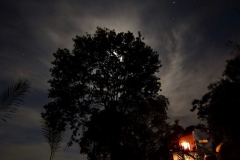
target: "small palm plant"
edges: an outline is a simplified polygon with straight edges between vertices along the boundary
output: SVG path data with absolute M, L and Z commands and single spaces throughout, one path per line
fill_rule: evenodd
M 10 118 L 9 116 L 16 111 L 23 101 L 24 95 L 25 97 L 26 91 L 27 93 L 30 87 L 30 83 L 27 80 L 23 79 L 19 79 L 16 83 L 6 88 L 0 96 L 0 119 L 6 122 L 7 122 L 6 118 Z
M 44 118 L 44 120 L 42 122 L 42 128 L 43 134 L 47 141 L 50 147 L 50 152 L 51 150 L 50 156 L 50 160 L 53 160 L 54 155 L 56 151 L 60 148 L 60 144 L 62 140 L 62 135 L 60 134 L 63 132 L 59 129 L 60 123 L 60 121 L 55 117 L 51 117 L 53 118 L 47 117 L 49 118 Z

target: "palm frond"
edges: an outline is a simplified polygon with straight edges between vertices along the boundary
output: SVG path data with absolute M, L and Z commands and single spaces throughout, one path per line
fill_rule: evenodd
M 44 119 L 42 122 L 42 130 L 43 134 L 47 141 L 50 147 L 51 154 L 50 155 L 50 160 L 52 160 L 55 153 L 55 151 L 56 153 L 61 146 L 60 145 L 60 144 L 62 140 L 62 135 L 60 130 L 59 129 L 59 122 L 56 120 L 48 120 Z
M 30 83 L 27 80 L 23 79 L 19 79 L 18 82 L 6 88 L 3 92 L 0 97 L 0 119 L 1 119 L 6 122 L 7 122 L 6 119 L 11 117 L 9 117 L 9 116 L 16 111 L 19 106 L 20 108 L 20 106 L 23 101 L 24 95 L 25 97 L 26 91 L 27 93 L 30 87 Z

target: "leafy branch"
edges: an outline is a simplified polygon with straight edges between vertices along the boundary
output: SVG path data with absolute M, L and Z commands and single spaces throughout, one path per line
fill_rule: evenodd
M 51 152 L 50 156 L 50 160 L 53 160 L 54 155 L 57 150 L 61 147 L 60 144 L 62 140 L 61 130 L 59 130 L 59 121 L 55 118 L 50 119 L 52 120 L 48 119 L 49 120 L 45 119 L 44 120 L 42 123 L 42 130 L 43 134 L 47 141 L 50 147 Z
M 20 105 L 23 101 L 24 95 L 25 97 L 26 91 L 27 93 L 30 87 L 30 83 L 27 80 L 23 79 L 19 79 L 18 82 L 6 88 L 3 92 L 0 97 L 0 119 L 1 119 L 6 122 L 7 122 L 6 118 L 10 118 L 9 116 L 17 110 Z

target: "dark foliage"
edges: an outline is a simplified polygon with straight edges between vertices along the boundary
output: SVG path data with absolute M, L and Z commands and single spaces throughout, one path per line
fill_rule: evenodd
M 25 95 L 28 91 L 30 87 L 30 83 L 27 80 L 23 79 L 19 79 L 16 83 L 6 88 L 1 95 L 0 100 L 0 119 L 1 119 L 6 122 L 7 122 L 6 118 L 10 118 L 9 116 L 16 111 L 23 101 Z
M 104 159 L 112 159 L 116 160 L 133 159 L 143 160 L 152 159 L 159 159 L 163 150 L 164 143 L 167 127 L 167 111 L 168 102 L 167 98 L 159 94 L 161 84 L 155 74 L 161 66 L 159 55 L 143 42 L 140 33 L 137 38 L 130 32 L 117 34 L 114 30 L 98 28 L 94 35 L 87 34 L 81 37 L 78 36 L 72 40 L 75 42 L 73 50 L 71 54 L 67 49 L 60 49 L 54 54 L 55 60 L 51 63 L 55 66 L 50 69 L 53 78 L 49 80 L 51 87 L 49 91 L 49 97 L 55 99 L 55 101 L 45 106 L 46 112 L 41 115 L 44 119 L 54 114 L 62 120 L 62 130 L 69 126 L 72 131 L 70 146 L 74 141 L 80 144 L 82 154 L 87 154 L 89 159 L 93 160 Z
M 51 150 L 50 156 L 50 160 L 53 160 L 53 158 L 55 154 L 55 152 L 57 152 L 60 147 L 60 144 L 62 140 L 62 134 L 61 125 L 60 127 L 61 123 L 62 125 L 61 120 L 59 120 L 57 116 L 52 115 L 50 116 L 49 116 L 42 121 L 42 130 L 43 134 L 47 141 L 50 147 L 50 152 Z
M 229 146 L 236 146 L 232 148 L 238 149 L 235 147 L 239 146 L 240 138 L 239 130 L 240 130 L 239 116 L 240 96 L 240 46 L 236 44 L 235 48 L 234 57 L 227 61 L 226 65 L 226 69 L 224 70 L 222 78 L 218 81 L 209 85 L 209 92 L 204 95 L 201 100 L 194 100 L 192 103 L 193 106 L 192 111 L 196 109 L 198 110 L 198 118 L 202 120 L 207 122 L 207 126 L 204 128 L 209 131 L 215 141 L 216 145 L 222 142 Z

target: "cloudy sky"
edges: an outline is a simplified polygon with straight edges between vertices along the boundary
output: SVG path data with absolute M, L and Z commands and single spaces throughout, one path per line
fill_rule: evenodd
M 132 32 L 136 35 L 139 30 L 145 39 L 144 42 L 151 46 L 154 50 L 158 52 L 163 65 L 158 75 L 161 79 L 162 87 L 162 94 L 168 97 L 170 102 L 168 113 L 171 121 L 175 119 L 179 119 L 182 126 L 186 127 L 190 125 L 198 124 L 196 113 L 190 112 L 191 104 L 194 98 L 200 98 L 207 90 L 207 86 L 220 78 L 225 65 L 225 61 L 230 58 L 229 54 L 232 50 L 226 47 L 227 40 L 231 40 L 236 43 L 240 44 L 240 4 L 239 0 L 150 0 L 146 1 L 140 0 L 72 0 L 65 1 L 61 0 L 42 1 L 29 0 L 2 0 L 0 6 L 0 93 L 7 86 L 15 82 L 20 78 L 27 78 L 31 83 L 31 89 L 22 106 L 11 118 L 7 123 L 0 121 L 0 160 L 40 160 L 49 158 L 49 148 L 41 133 L 40 124 L 41 119 L 40 114 L 43 110 L 43 105 L 47 104 L 51 100 L 47 98 L 47 90 L 50 86 L 47 82 L 50 78 L 50 74 L 49 69 L 53 60 L 52 54 L 59 48 L 67 48 L 71 50 L 73 45 L 72 39 L 77 35 L 82 36 L 85 32 L 94 33 L 97 26 L 113 29 L 117 32 Z M 85 160 L 86 156 L 80 155 L 78 145 L 66 149 L 66 143 L 63 142 L 61 150 L 56 153 L 55 159 L 62 160 Z M 69 133 L 65 133 L 64 142 L 69 139 Z

